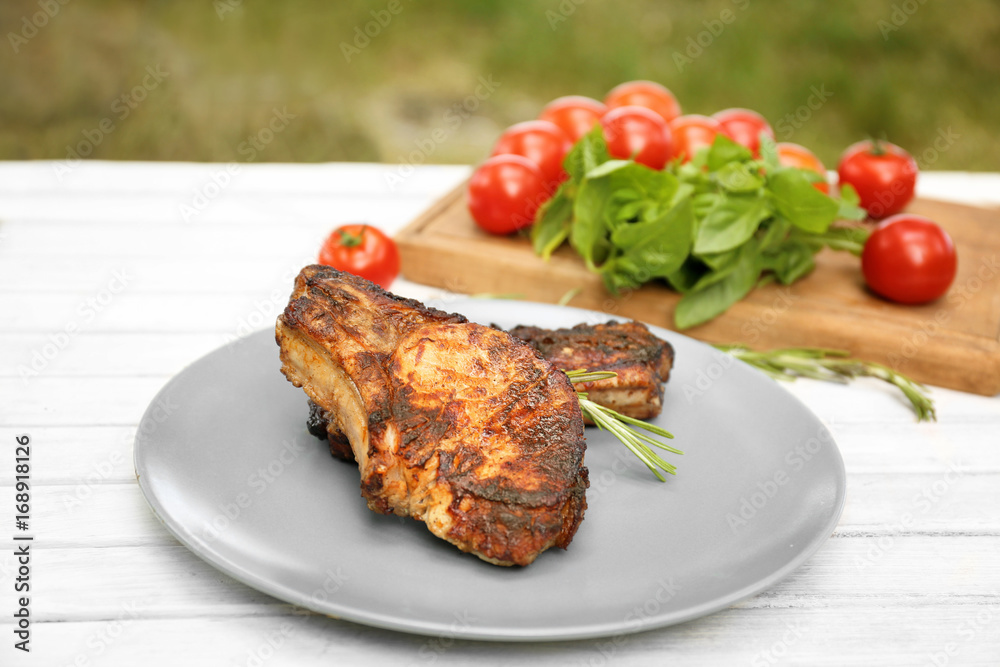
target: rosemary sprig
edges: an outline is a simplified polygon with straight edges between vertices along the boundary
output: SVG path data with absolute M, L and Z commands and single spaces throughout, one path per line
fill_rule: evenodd
M 788 348 L 765 351 L 754 351 L 742 345 L 726 345 L 718 344 L 714 346 L 763 371 L 777 380 L 791 381 L 801 376 L 826 381 L 845 383 L 850 379 L 864 376 L 876 378 L 898 387 L 910 402 L 917 416 L 917 421 L 936 421 L 936 413 L 932 399 L 928 396 L 926 387 L 908 377 L 881 364 L 850 358 L 846 350 L 819 348 Z
M 617 373 L 609 371 L 590 371 L 583 369 L 578 369 L 565 372 L 573 384 L 591 382 L 617 377 Z M 577 392 L 581 394 L 586 392 Z
M 580 287 L 576 287 L 569 290 L 561 297 L 557 303 L 557 305 L 562 306 L 566 306 L 574 298 L 580 294 L 583 290 Z
M 676 467 L 663 459 L 652 450 L 651 446 L 682 455 L 682 451 L 644 433 L 639 428 L 662 438 L 673 439 L 673 434 L 656 425 L 626 416 L 614 410 L 598 404 L 589 399 L 587 393 L 577 391 L 582 414 L 603 430 L 607 430 L 618 439 L 644 463 L 661 482 L 667 481 L 660 470 L 672 475 L 676 475 Z M 589 382 L 616 377 L 617 373 L 606 371 L 590 371 L 580 370 L 567 371 L 567 375 L 573 383 Z

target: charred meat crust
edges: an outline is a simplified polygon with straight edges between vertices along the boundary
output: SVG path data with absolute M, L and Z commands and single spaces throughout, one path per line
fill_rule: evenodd
M 571 328 L 545 329 L 533 326 L 520 325 L 508 330 L 512 335 L 526 342 L 555 364 L 575 363 L 591 365 L 599 365 L 603 368 L 638 362 L 652 364 L 662 382 L 667 382 L 674 359 L 674 351 L 670 343 L 653 335 L 643 323 L 633 322 L 612 322 L 594 325 L 579 324 Z
M 637 322 L 610 322 L 596 325 L 579 324 L 573 327 L 553 330 L 530 326 L 517 326 L 510 330 L 511 334 L 532 346 L 555 366 L 564 371 L 579 369 L 615 371 L 618 377 L 598 381 L 576 384 L 577 389 L 588 393 L 590 399 L 634 418 L 647 419 L 657 416 L 662 409 L 663 383 L 668 380 L 674 359 L 674 348 L 667 342 L 653 335 L 644 324 Z
M 300 273 L 287 308 L 278 319 L 276 330 L 285 376 L 316 403 L 314 428 L 325 419 L 333 453 L 346 459 L 345 438 L 360 468 L 362 493 L 372 510 L 410 516 L 426 522 L 431 532 L 492 563 L 526 565 L 549 546 L 568 546 L 584 514 L 587 476 L 584 460 L 583 422 L 572 383 L 532 348 L 505 333 L 468 322 L 464 317 L 424 307 L 418 302 L 393 296 L 365 280 L 324 267 L 310 265 Z

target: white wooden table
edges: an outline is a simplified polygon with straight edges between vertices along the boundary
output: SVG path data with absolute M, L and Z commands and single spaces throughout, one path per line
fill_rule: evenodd
M 363 220 L 394 232 L 467 175 L 467 167 L 421 167 L 409 176 L 394 166 L 362 164 L 240 166 L 93 162 L 71 165 L 0 162 L 0 535 L 8 546 L 0 557 L 0 665 L 454 665 L 623 665 L 1000 665 L 1000 400 L 935 389 L 939 422 L 918 425 L 898 395 L 871 380 L 844 387 L 802 380 L 789 387 L 833 430 L 849 471 L 846 510 L 834 535 L 809 562 L 773 589 L 701 620 L 618 639 L 537 644 L 500 644 L 425 637 L 378 630 L 305 612 L 231 580 L 180 546 L 152 516 L 137 487 L 131 459 L 135 426 L 154 393 L 183 366 L 238 335 L 271 325 L 300 266 L 313 261 L 322 238 L 338 223 Z M 31 654 L 14 650 L 17 564 L 13 553 L 15 436 L 31 436 L 30 586 Z M 986 205 L 1000 205 L 1000 175 L 924 174 L 921 194 Z M 439 291 L 399 280 L 394 290 L 418 299 Z M 997 280 L 986 287 L 1000 293 Z

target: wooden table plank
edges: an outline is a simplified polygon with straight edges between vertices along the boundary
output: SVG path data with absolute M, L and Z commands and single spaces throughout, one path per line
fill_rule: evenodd
M 92 334 L 83 332 L 65 338 L 40 333 L 0 334 L 0 377 L 36 377 L 18 369 L 22 366 L 48 376 L 123 376 L 140 377 L 153 375 L 168 378 L 178 372 L 190 363 L 228 342 L 232 338 L 224 333 L 177 332 Z M 109 348 L 117 352 L 113 355 L 106 354 Z
M 223 192 L 240 194 L 271 193 L 277 195 L 326 193 L 331 195 L 368 196 L 372 199 L 403 198 L 411 195 L 438 196 L 466 177 L 470 169 L 467 165 L 428 165 L 420 167 L 403 179 L 388 178 L 397 175 L 391 166 L 368 163 L 335 163 L 301 164 L 262 163 L 258 164 L 238 164 L 239 169 Z M 51 193 L 98 195 L 105 193 L 187 193 L 202 189 L 211 181 L 225 182 L 224 173 L 232 171 L 230 163 L 125 162 L 92 160 L 81 163 L 60 179 L 58 171 L 62 161 L 0 162 L 0 194 L 32 194 L 40 198 Z
M 273 325 L 275 317 L 286 305 L 290 288 L 275 287 L 269 292 L 239 295 L 202 293 L 143 294 L 130 292 L 127 288 L 115 294 L 103 287 L 94 290 L 85 296 L 74 294 L 50 294 L 0 293 L 0 311 L 8 313 L 5 330 L 9 333 L 36 333 L 40 341 L 74 327 L 78 331 L 113 333 L 230 333 L 235 337 Z
M 470 665 L 516 667 L 625 664 L 643 666 L 703 667 L 707 665 L 767 665 L 782 664 L 848 667 L 934 665 L 930 658 L 943 652 L 949 643 L 956 652 L 948 664 L 994 666 L 999 640 L 997 618 L 1000 614 L 995 602 L 911 606 L 888 603 L 882 607 L 862 608 L 726 610 L 702 619 L 664 630 L 604 639 L 533 644 L 507 644 L 465 641 L 446 636 L 432 638 L 385 632 L 315 615 L 266 615 L 251 617 L 213 617 L 197 619 L 136 619 L 134 606 L 123 606 L 116 620 L 38 624 L 34 655 L 15 657 L 10 665 L 100 665 L 104 667 L 169 664 L 255 665 L 254 658 L 269 667 L 324 665 Z M 195 637 L 210 637 L 212 641 L 191 641 Z M 928 633 L 926 628 L 940 628 L 939 633 Z
M 196 260 L 180 255 L 172 257 L 114 257 L 98 260 L 88 255 L 68 254 L 57 263 L 50 263 L 40 268 L 38 258 L 15 256 L 0 265 L 0 293 L 55 293 L 87 295 L 106 284 L 116 270 L 129 276 L 129 291 L 140 293 L 175 293 L 251 294 L 268 293 L 274 288 L 291 289 L 290 273 L 316 260 L 316 253 L 303 254 L 285 261 L 277 260 L 255 262 L 249 272 L 247 258 L 227 254 L 212 261 Z
M 424 194 L 407 197 L 375 198 L 369 195 L 354 195 L 314 193 L 307 195 L 299 193 L 275 194 L 265 192 L 237 193 L 226 192 L 215 199 L 200 201 L 191 193 L 146 194 L 127 193 L 95 195 L 88 193 L 62 194 L 58 197 L 40 198 L 34 194 L 5 195 L 2 219 L 11 224 L 79 225 L 96 223 L 113 231 L 115 227 L 133 226 L 141 222 L 148 232 L 148 226 L 219 227 L 233 237 L 248 226 L 267 225 L 275 237 L 289 227 L 315 225 L 334 226 L 350 222 L 368 222 L 393 231 L 410 220 L 434 200 Z
M 34 442 L 42 445 L 32 452 L 32 479 L 36 485 L 67 486 L 70 493 L 76 493 L 76 487 L 90 487 L 107 483 L 134 483 L 133 445 L 137 429 L 135 425 L 115 426 L 78 425 L 61 427 L 48 425 L 28 428 L 23 425 L 0 427 L 0 442 L 12 442 L 17 435 L 28 432 Z M 12 462 L 0 461 L 0 487 L 8 488 L 14 485 L 14 480 L 10 475 Z

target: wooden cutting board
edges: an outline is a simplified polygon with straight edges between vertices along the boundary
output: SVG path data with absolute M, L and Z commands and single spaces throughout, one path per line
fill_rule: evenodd
M 1000 393 L 1000 210 L 983 209 L 929 200 L 915 200 L 906 211 L 931 218 L 943 226 L 954 238 L 959 258 L 958 276 L 947 296 L 923 306 L 903 306 L 883 300 L 866 290 L 857 257 L 824 249 L 817 257 L 817 270 L 791 286 L 770 285 L 756 290 L 717 319 L 682 333 L 711 343 L 742 343 L 757 350 L 789 346 L 829 347 L 848 350 L 852 356 L 882 363 L 925 383 L 991 396 Z M 461 293 L 517 293 L 527 300 L 556 303 L 572 288 L 583 289 L 569 305 L 623 316 L 671 329 L 678 294 L 657 283 L 613 297 L 567 245 L 546 262 L 535 255 L 526 237 L 496 237 L 480 231 L 466 211 L 464 183 L 439 201 L 396 236 L 402 256 L 402 272 L 407 279 Z

